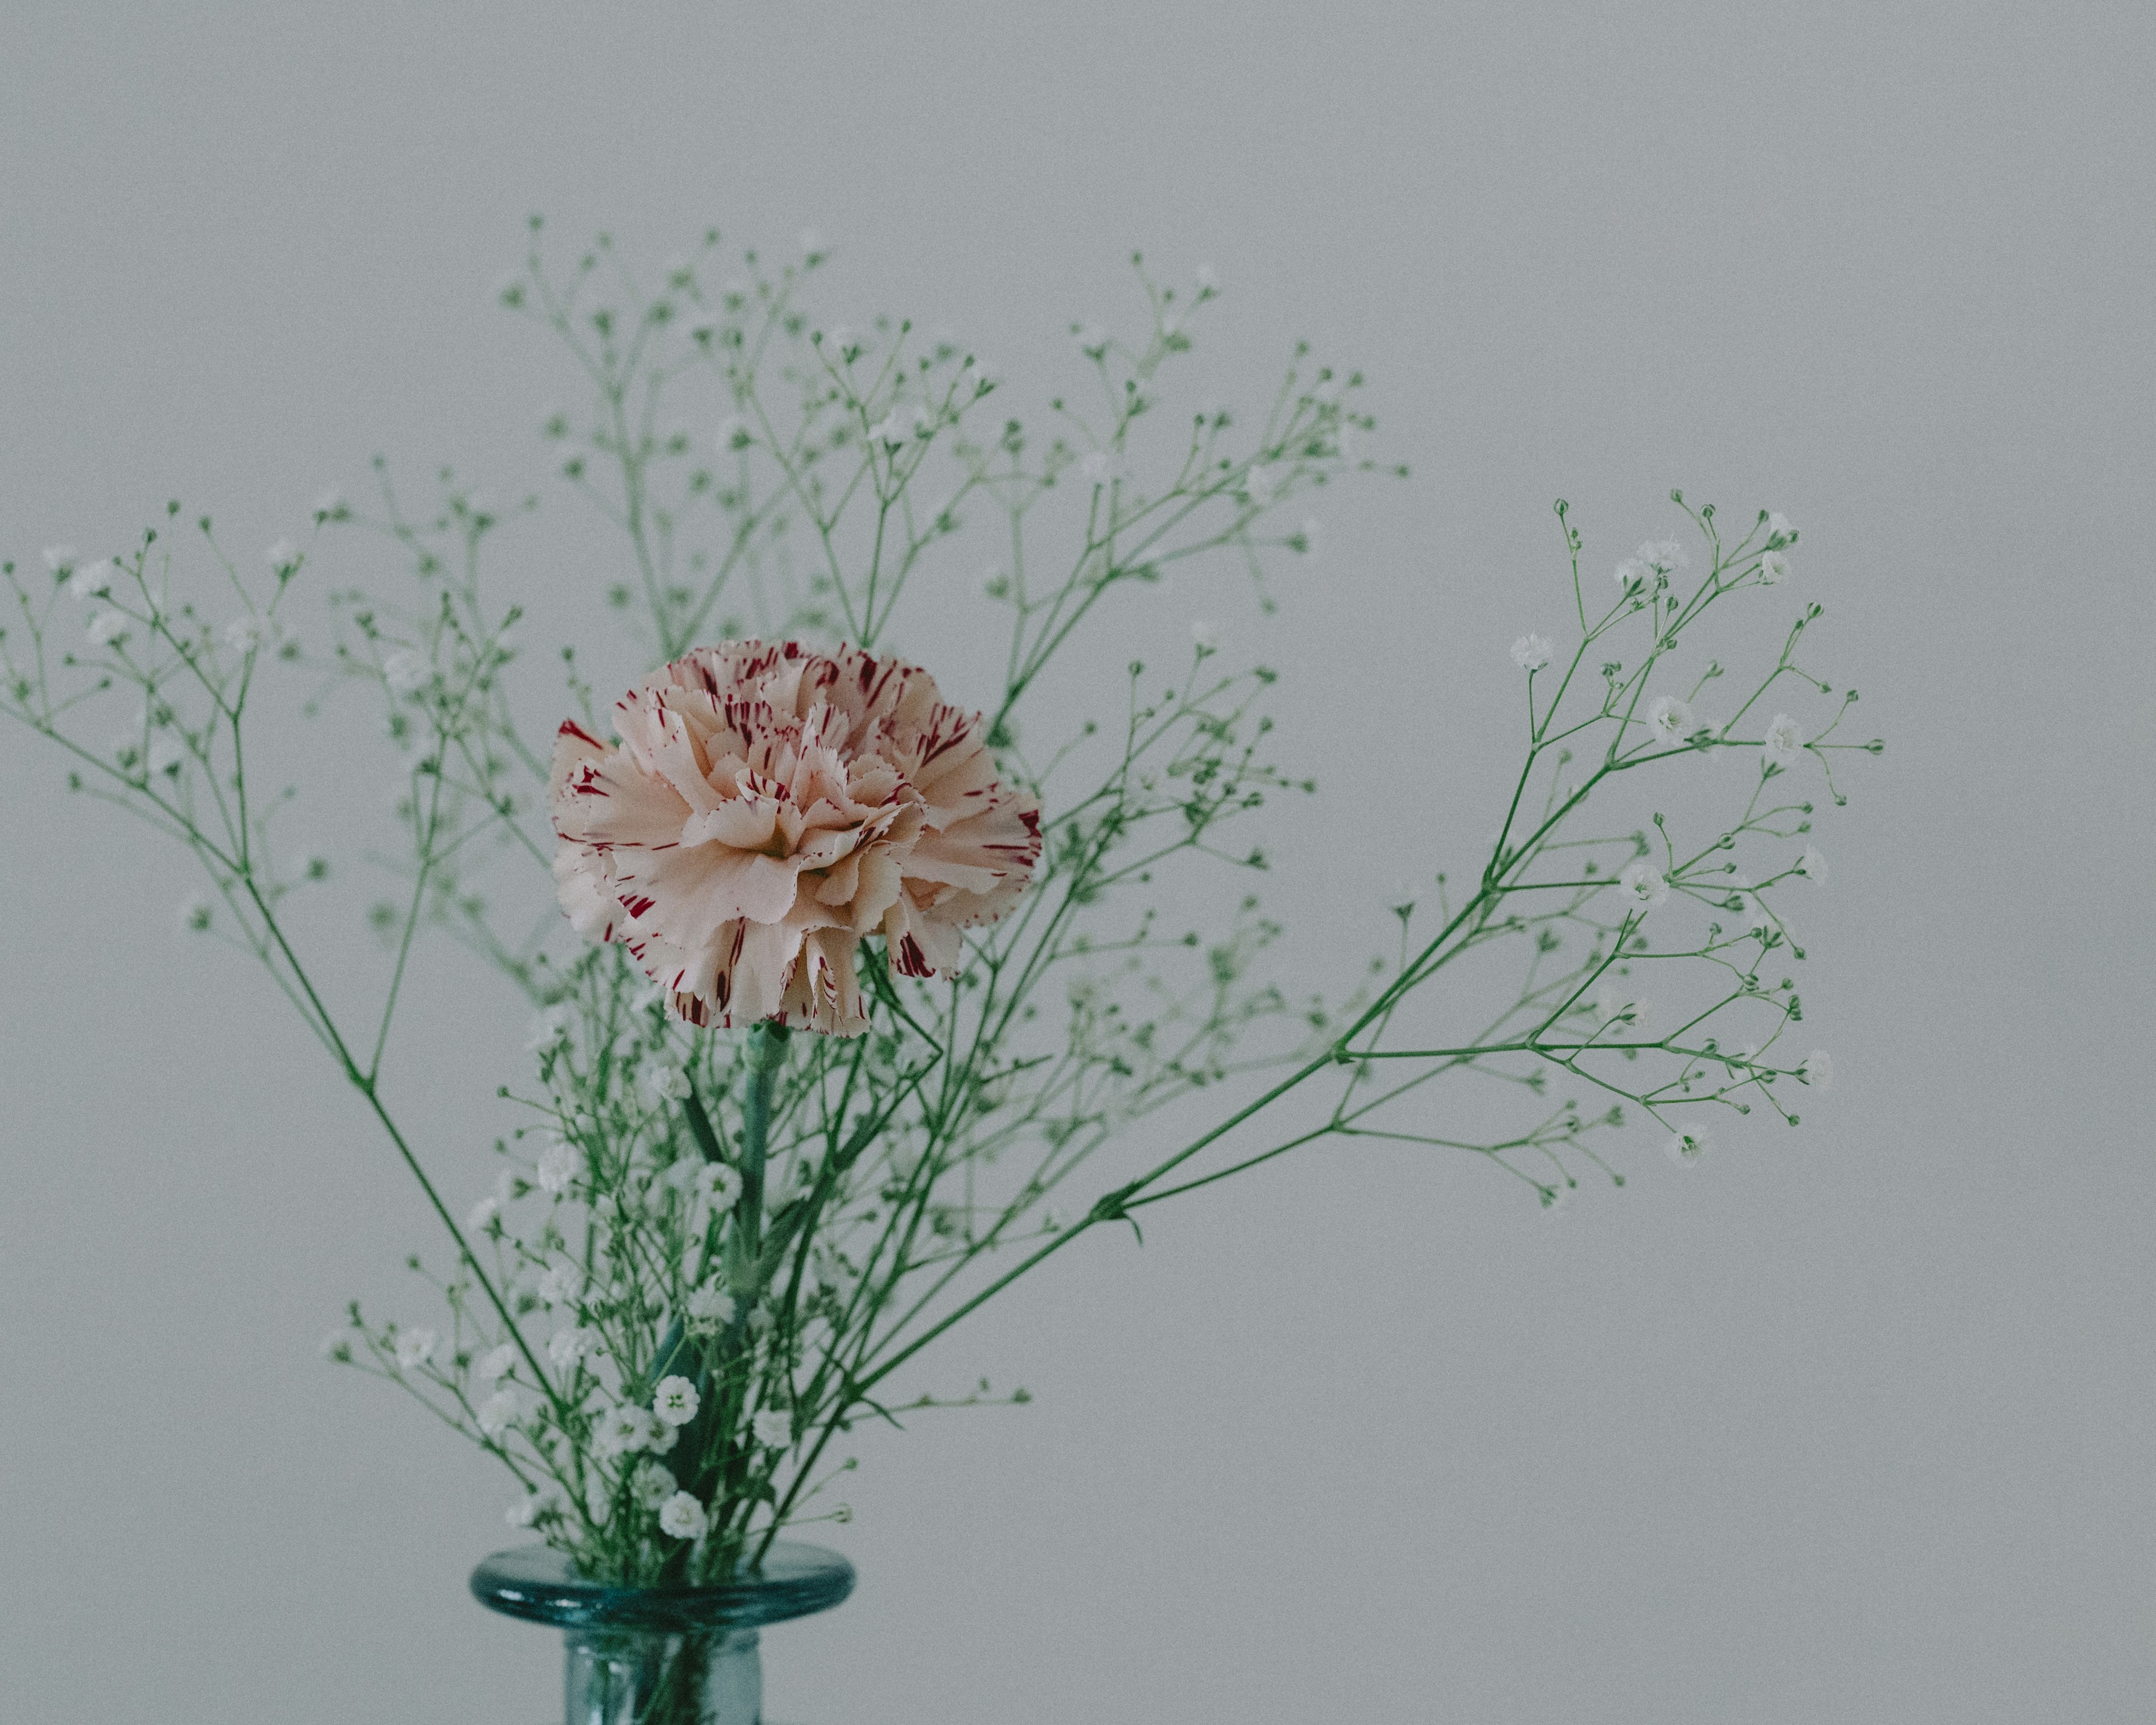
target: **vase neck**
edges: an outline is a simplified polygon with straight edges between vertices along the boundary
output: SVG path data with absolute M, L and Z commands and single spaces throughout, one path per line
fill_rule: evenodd
M 697 1634 L 670 1634 L 613 1630 L 572 1630 L 566 1639 L 566 1725 L 761 1725 L 762 1681 L 757 1631 L 735 1628 Z

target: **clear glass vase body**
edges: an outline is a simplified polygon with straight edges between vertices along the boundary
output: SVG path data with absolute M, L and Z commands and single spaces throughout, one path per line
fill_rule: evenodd
M 492 1609 L 565 1630 L 565 1725 L 761 1725 L 762 1680 L 759 1627 L 834 1606 L 851 1591 L 855 1572 L 844 1557 L 817 1547 L 777 1541 L 757 1571 L 719 1584 L 686 1589 L 643 1589 L 587 1581 L 575 1575 L 567 1557 L 541 1546 L 498 1553 L 479 1566 L 471 1580 L 473 1594 Z

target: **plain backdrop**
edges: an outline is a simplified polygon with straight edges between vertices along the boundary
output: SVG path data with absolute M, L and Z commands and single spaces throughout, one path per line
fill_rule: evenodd
M 1512 638 L 1565 616 L 1553 496 L 1571 499 L 1594 571 L 1676 522 L 1666 492 L 1789 513 L 1804 533 L 1788 603 L 1824 603 L 1814 656 L 1889 745 L 1818 831 L 1833 877 L 1804 901 L 1807 1032 L 1840 1066 L 1799 1132 L 1748 1124 L 1699 1168 L 1676 1169 L 1644 1132 L 1617 1147 L 1628 1187 L 1589 1186 L 1558 1222 L 1486 1165 L 1368 1149 L 1289 1162 L 1127 1234 L 1089 1240 L 925 1360 L 920 1388 L 1020 1379 L 1038 1399 L 868 1441 L 841 1543 L 862 1577 L 844 1608 L 766 1636 L 773 1717 L 815 1722 L 1947 1722 L 2145 1719 L 2156 1707 L 2156 1394 L 2149 1238 L 2151 673 L 2156 21 L 2142 5 L 898 3 L 11 4 L 0 39 L 0 550 L 118 547 L 176 496 L 249 557 L 382 450 L 422 488 L 440 463 L 516 496 L 549 471 L 536 427 L 575 380 L 492 294 L 541 209 L 567 255 L 602 228 L 649 265 L 718 226 L 779 256 L 810 226 L 834 249 L 823 315 L 913 314 L 989 356 L 1019 411 L 1073 383 L 1070 321 L 1133 319 L 1131 249 L 1177 280 L 1211 263 L 1226 288 L 1199 357 L 1208 385 L 1255 401 L 1296 336 L 1365 370 L 1382 452 L 1414 475 L 1324 499 L 1324 547 L 1262 619 L 1231 584 L 1168 595 L 1102 629 L 1081 665 L 1182 651 L 1201 603 L 1232 652 L 1279 663 L 1283 745 L 1324 791 L 1270 818 L 1285 978 L 1336 986 L 1386 937 L 1385 890 L 1404 874 L 1471 863 L 1517 730 Z M 239 957 L 175 933 L 191 865 L 110 810 L 66 796 L 58 759 L 12 735 L 0 767 L 0 1716 L 56 1725 L 539 1721 L 560 1707 L 551 1639 L 472 1604 L 464 1577 L 508 1535 L 489 1469 L 404 1402 L 316 1353 L 348 1295 L 402 1310 L 401 1253 L 434 1242 L 417 1195 L 284 1004 Z M 495 1083 L 521 1071 L 523 1012 L 446 961 L 426 965 L 396 1053 L 396 1094 L 454 1192 L 483 1189 Z M 613 577 L 586 519 L 551 496 L 505 573 L 566 619 Z M 361 831 L 387 793 L 330 729 L 307 742 Z M 355 911 L 320 927 L 326 965 L 364 948 Z

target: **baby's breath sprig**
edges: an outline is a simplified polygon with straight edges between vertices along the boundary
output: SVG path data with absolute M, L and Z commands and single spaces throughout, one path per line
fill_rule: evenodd
M 1082 388 L 1051 399 L 1040 427 L 1001 410 L 997 378 L 961 345 L 898 320 L 827 323 L 807 303 L 824 253 L 728 264 L 718 236 L 647 282 L 603 239 L 558 273 L 536 222 L 526 264 L 501 297 L 557 339 L 590 391 L 587 408 L 547 417 L 558 477 L 622 535 L 624 578 L 606 593 L 648 652 L 670 660 L 715 634 L 875 644 L 901 628 L 926 571 L 994 562 L 983 588 L 1008 632 L 985 733 L 999 775 L 1040 805 L 1041 858 L 1014 910 L 965 934 L 963 963 L 940 978 L 904 976 L 873 946 L 858 954 L 870 1029 L 850 1040 L 765 1024 L 716 1033 L 683 1023 L 622 945 L 577 946 L 553 911 L 547 754 L 523 720 L 560 707 L 521 696 L 520 612 L 493 598 L 482 569 L 505 510 L 444 471 L 436 506 L 415 516 L 378 462 L 373 502 L 318 504 L 305 548 L 274 547 L 263 579 L 244 580 L 202 524 L 211 578 L 238 608 L 222 632 L 177 587 L 162 526 L 124 557 L 90 564 L 54 547 L 49 588 L 7 571 L 21 624 L 1 637 L 8 711 L 74 757 L 75 782 L 193 850 L 218 897 L 186 916 L 259 957 L 391 1137 L 455 1244 L 445 1274 L 413 1265 L 448 1313 L 446 1333 L 351 1313 L 331 1356 L 397 1383 L 506 1466 L 520 1486 L 511 1512 L 595 1576 L 651 1584 L 730 1574 L 791 1524 L 850 1515 L 823 1505 L 861 1425 L 1027 1396 L 898 1391 L 894 1378 L 964 1317 L 1098 1226 L 1143 1230 L 1147 1210 L 1329 1139 L 1479 1154 L 1559 1210 L 1590 1173 L 1624 1183 L 1609 1135 L 1644 1117 L 1691 1163 L 1720 1119 L 1796 1116 L 1795 1094 L 1829 1081 L 1827 1057 L 1790 1046 L 1803 1015 L 1791 900 L 1826 874 L 1810 834 L 1818 794 L 1840 803 L 1830 762 L 1854 701 L 1809 669 L 1810 604 L 1748 684 L 1701 651 L 1734 606 L 1771 603 L 1791 576 L 1795 529 L 1770 513 L 1727 543 L 1713 509 L 1685 505 L 1686 539 L 1648 542 L 1602 587 L 1582 573 L 1583 539 L 1560 502 L 1574 625 L 1513 643 L 1525 686 L 1523 758 L 1483 855 L 1393 894 L 1398 948 L 1333 998 L 1289 991 L 1266 973 L 1279 925 L 1252 889 L 1267 857 L 1248 829 L 1269 805 L 1316 788 L 1275 756 L 1268 668 L 1231 666 L 1204 624 L 1171 675 L 1133 662 L 1116 706 L 1043 746 L 1033 716 L 1072 643 L 1181 563 L 1230 559 L 1268 607 L 1268 570 L 1315 545 L 1308 500 L 1350 473 L 1374 473 L 1359 384 L 1297 349 L 1262 418 L 1168 406 L 1218 283 L 1173 286 L 1133 259 L 1147 316 L 1135 336 L 1074 325 Z M 316 711 L 356 696 L 374 704 L 399 773 L 375 922 L 390 956 L 378 1011 L 354 1029 L 329 1012 L 283 913 L 287 896 L 328 874 L 270 844 L 278 810 L 249 780 L 254 678 L 290 660 Z M 497 1183 L 459 1222 L 439 1195 L 384 1100 L 392 1022 L 417 944 L 436 932 L 463 943 L 536 1014 Z M 408 560 L 415 585 L 394 599 L 351 585 L 328 594 L 326 644 L 309 653 L 287 628 L 287 593 L 328 528 L 373 536 Z M 1090 1171 L 1194 1111 L 1212 1123 L 1100 1184 Z M 1479 1083 L 1516 1114 L 1478 1134 L 1437 1087 Z M 85 718 L 122 691 L 142 705 L 110 748 L 85 741 Z M 599 723 L 574 649 L 562 650 L 565 685 L 588 733 Z M 1191 927 L 1173 911 L 1224 868 L 1231 884 Z M 74 602 L 91 607 L 81 649 L 56 634 Z

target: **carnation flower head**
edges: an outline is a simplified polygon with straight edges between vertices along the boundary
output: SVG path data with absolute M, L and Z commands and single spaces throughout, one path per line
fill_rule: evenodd
M 869 1028 L 854 963 L 860 939 L 880 933 L 896 971 L 913 978 L 954 973 L 963 958 L 962 930 L 995 922 L 1017 902 L 1041 853 L 1038 806 L 998 781 L 982 717 L 943 702 L 932 676 L 918 667 L 849 647 L 828 655 L 798 644 L 746 641 L 696 649 L 655 672 L 616 704 L 613 746 L 566 721 L 559 732 L 549 794 L 559 844 L 554 868 L 562 907 L 588 939 L 621 942 L 686 1022 L 727 1027 L 768 1019 L 846 1036 Z
M 1531 671 L 1539 670 L 1550 663 L 1553 652 L 1553 643 L 1538 634 L 1531 633 L 1520 637 L 1513 643 L 1510 650 L 1514 664 L 1522 670 Z

